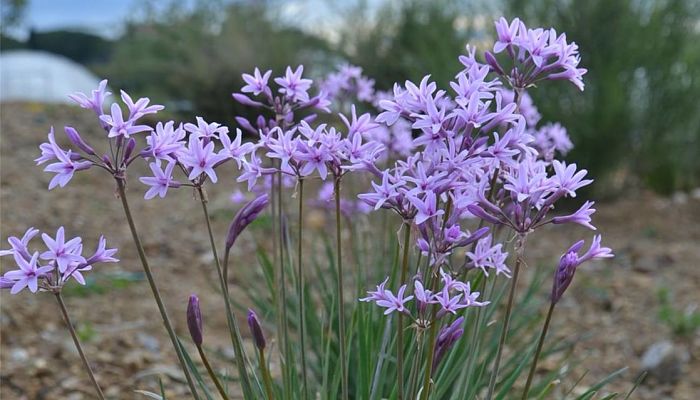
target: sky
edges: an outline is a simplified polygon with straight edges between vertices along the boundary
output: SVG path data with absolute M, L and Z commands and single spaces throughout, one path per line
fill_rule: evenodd
M 83 30 L 109 38 L 117 38 L 121 33 L 126 19 L 139 17 L 143 11 L 143 0 L 29 0 L 21 24 L 17 27 L 8 31 L 11 35 L 24 40 L 28 36 L 30 28 L 40 31 L 68 28 Z M 300 14 L 313 17 L 313 14 L 329 13 L 331 8 L 328 4 L 336 4 L 354 2 L 351 0 L 283 0 L 279 2 L 281 14 L 298 18 Z M 365 0 L 369 7 L 377 7 L 383 0 Z M 150 1 L 157 6 L 167 6 L 171 0 Z M 194 4 L 196 0 L 181 0 L 186 4 Z

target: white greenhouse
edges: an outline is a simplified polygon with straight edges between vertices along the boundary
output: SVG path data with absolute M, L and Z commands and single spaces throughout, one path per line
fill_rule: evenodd
M 62 56 L 46 52 L 26 50 L 0 52 L 0 101 L 29 101 L 45 103 L 70 103 L 67 95 L 78 91 L 89 93 L 98 86 L 99 79 L 83 66 Z

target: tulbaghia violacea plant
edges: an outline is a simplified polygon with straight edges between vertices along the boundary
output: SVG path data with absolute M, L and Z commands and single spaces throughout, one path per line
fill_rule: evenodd
M 413 142 L 416 152 L 381 172 L 380 181 L 372 183 L 373 191 L 358 196 L 375 209 L 391 209 L 403 219 L 405 227 L 404 258 L 398 282 L 392 282 L 393 287 L 400 288 L 397 296 L 383 286 L 364 300 L 386 294 L 387 298 L 377 299 L 377 305 L 400 311 L 397 342 L 398 394 L 403 397 L 403 333 L 402 315 L 411 315 L 406 299 L 440 292 L 438 273 L 463 280 L 469 270 L 480 270 L 486 275 L 490 270 L 512 279 L 499 347 L 492 373 L 487 398 L 492 398 L 509 323 L 519 271 L 522 265 L 526 238 L 534 230 L 548 224 L 575 223 L 594 230 L 590 216 L 594 213 L 593 202 L 587 201 L 574 214 L 550 216 L 557 202 L 566 197 L 575 197 L 577 190 L 591 183 L 585 170 L 555 159 L 557 153 L 564 154 L 573 146 L 561 125 L 548 125 L 535 130 L 540 117 L 525 89 L 544 79 L 567 79 L 582 90 L 584 69 L 578 68 L 579 57 L 576 44 L 567 44 L 565 35 L 557 36 L 553 29 L 529 29 L 517 19 L 510 24 L 503 19 L 496 22 L 498 40 L 494 48 L 494 53 L 507 52 L 513 64 L 505 70 L 490 51 L 484 54 L 485 63 L 479 62 L 472 46 L 460 60 L 465 67 L 450 84 L 452 93 L 442 90 L 427 76 L 418 84 L 394 85 L 393 96 L 378 102 L 383 111 L 375 121 L 390 127 L 398 123 L 407 123 L 418 133 Z M 445 350 L 445 339 L 438 340 L 438 328 L 445 332 L 452 322 L 434 318 L 446 314 L 446 307 L 454 306 L 453 297 L 435 302 L 422 325 L 431 327 L 428 341 L 423 351 L 427 360 L 439 349 L 441 358 Z M 406 262 L 411 226 L 415 226 L 418 236 L 414 242 L 426 263 L 415 271 L 433 284 L 428 288 L 416 284 L 411 295 Z M 513 238 L 515 259 L 512 271 L 506 264 L 507 253 L 497 237 L 498 232 Z M 428 399 L 434 364 L 426 364 L 421 398 Z M 455 248 L 469 247 L 456 258 Z M 476 224 L 471 232 L 465 227 Z
M 66 186 L 75 173 L 96 167 L 105 171 L 115 179 L 117 190 L 140 260 L 170 339 L 194 399 L 199 399 L 191 374 L 186 365 L 183 353 L 161 297 L 138 233 L 126 196 L 127 178 L 127 170 L 140 156 L 142 151 L 137 150 L 138 143 L 135 136 L 144 135 L 154 130 L 150 126 L 142 123 L 142 118 L 147 115 L 153 115 L 164 108 L 160 105 L 150 105 L 149 98 L 140 98 L 134 102 L 126 92 L 121 91 L 121 99 L 127 110 L 126 114 L 119 103 L 112 103 L 106 113 L 104 102 L 111 94 L 107 89 L 107 80 L 103 80 L 90 95 L 79 93 L 68 96 L 83 108 L 90 110 L 96 115 L 98 123 L 104 132 L 104 137 L 100 139 L 99 147 L 85 139 L 76 129 L 66 126 L 64 130 L 73 147 L 66 149 L 60 147 L 56 140 L 52 127 L 49 133 L 47 142 L 40 145 L 41 155 L 35 160 L 38 165 L 49 163 L 43 170 L 55 174 L 49 184 L 49 189 Z M 177 186 L 177 182 L 170 182 L 167 166 L 165 172 L 152 166 L 157 184 L 153 181 L 152 189 L 146 196 L 165 195 L 166 188 Z M 173 140 L 164 133 L 162 140 Z M 162 148 L 166 146 L 161 143 L 161 150 L 168 151 Z M 148 146 L 154 146 L 153 142 Z
M 518 18 L 510 23 L 503 19 L 496 22 L 497 40 L 493 49 L 479 56 L 472 46 L 459 59 L 464 67 L 446 89 L 441 88 L 427 75 L 418 82 L 396 83 L 389 92 L 374 91 L 373 82 L 357 67 L 346 65 L 319 82 L 304 77 L 304 66 L 288 67 L 281 76 L 255 68 L 252 74 L 243 74 L 244 86 L 233 95 L 234 100 L 260 114 L 252 119 L 237 117 L 238 130 L 197 117 L 195 123 L 142 122 L 164 108 L 142 98 L 135 101 L 126 93 L 105 112 L 106 80 L 90 96 L 81 94 L 70 96 L 82 107 L 93 111 L 104 133 L 100 143 L 87 139 L 71 126 L 63 129 L 72 146 L 60 147 L 52 128 L 36 162 L 53 175 L 48 188 L 64 187 L 78 171 L 99 168 L 113 176 L 138 254 L 193 397 L 199 399 L 185 359 L 186 353 L 172 329 L 126 199 L 127 169 L 137 160 L 145 160 L 151 172 L 138 178 L 146 200 L 156 201 L 186 186 L 197 193 L 203 212 L 233 347 L 241 392 L 245 399 L 330 397 L 348 400 L 351 396 L 427 400 L 441 389 L 434 385 L 461 354 L 465 354 L 463 377 L 477 373 L 482 313 L 496 305 L 496 284 L 505 281 L 509 288 L 489 380 L 486 400 L 494 397 L 504 345 L 507 340 L 519 274 L 524 265 L 526 241 L 537 228 L 571 223 L 593 230 L 594 203 L 585 199 L 574 213 L 560 213 L 559 203 L 592 183 L 585 169 L 559 159 L 574 147 L 564 127 L 555 123 L 540 125 L 541 116 L 527 91 L 546 80 L 567 80 L 583 91 L 583 75 L 577 46 L 551 29 L 528 29 Z M 379 271 L 386 279 L 360 300 L 377 306 L 358 308 L 352 324 L 375 327 L 373 318 L 386 320 L 373 379 L 363 375 L 363 393 L 351 386 L 360 379 L 349 375 L 354 358 L 348 350 L 360 340 L 346 328 L 346 272 L 343 268 L 341 215 L 347 216 L 386 209 L 401 221 L 393 271 Z M 247 320 L 257 350 L 259 373 L 247 356 L 230 295 L 228 266 L 231 250 L 245 228 L 271 204 L 274 258 L 265 271 L 277 319 L 277 341 L 266 339 L 258 314 L 249 310 Z M 304 260 L 304 187 L 309 180 L 321 181 L 317 205 L 333 204 L 335 215 L 334 294 L 326 320 L 311 327 L 323 331 L 324 368 L 309 367 L 307 357 L 307 299 Z M 97 262 L 113 262 L 113 250 L 106 248 L 102 238 L 94 255 L 84 258 L 80 238 L 66 241 L 61 228 L 55 238 L 45 235 L 46 252 L 29 252 L 28 242 L 39 233 L 31 229 L 21 238 L 10 238 L 11 249 L 0 254 L 14 256 L 19 269 L 3 275 L 0 285 L 11 290 L 50 290 L 56 293 L 70 277 L 82 283 L 82 274 Z M 226 183 L 221 167 L 236 170 L 236 180 L 256 195 L 234 215 L 225 239 L 223 261 L 219 258 L 208 206 L 207 186 Z M 589 250 L 582 254 L 583 242 L 577 242 L 562 256 L 554 277 L 549 310 L 522 398 L 527 398 L 553 309 L 572 280 L 576 268 L 585 261 L 613 256 L 596 235 Z M 190 296 L 186 324 L 209 375 L 224 399 L 229 395 L 206 357 L 199 297 Z M 296 276 L 284 277 L 293 258 L 290 254 L 285 191 L 297 200 Z M 373 181 L 353 200 L 341 198 L 341 184 L 348 175 L 369 176 Z M 281 385 L 274 383 L 265 357 L 277 345 Z M 286 314 L 291 304 L 286 285 L 296 282 L 296 322 Z M 383 362 L 395 362 L 395 383 L 389 384 L 381 379 Z M 324 369 L 323 386 L 329 393 L 312 392 L 319 370 Z M 381 110 L 375 117 L 350 103 L 356 100 Z M 243 204 L 246 195 L 236 190 L 231 200 Z M 327 113 L 322 124 L 315 120 L 321 112 Z M 338 374 L 328 380 L 333 364 Z M 299 347 L 290 343 L 291 338 L 298 338 Z M 340 112 L 335 122 L 331 110 Z
M 46 233 L 42 233 L 43 246 L 39 249 L 30 245 L 33 238 L 40 234 L 40 230 L 30 227 L 21 238 L 13 236 L 7 238 L 11 248 L 4 250 L 0 250 L 0 256 L 12 256 L 17 269 L 5 272 L 0 279 L 0 288 L 9 290 L 14 295 L 19 293 L 26 288 L 32 293 L 43 292 L 49 292 L 53 293 L 59 305 L 62 315 L 93 386 L 99 399 L 105 399 L 104 395 L 97 381 L 74 328 L 61 294 L 62 288 L 72 279 L 82 285 L 86 284 L 83 274 L 91 270 L 95 264 L 119 262 L 114 256 L 118 249 L 107 249 L 105 237 L 101 236 L 94 252 L 88 256 L 83 254 L 83 247 L 82 238 L 76 237 L 67 240 L 64 227 L 59 227 L 54 237 Z

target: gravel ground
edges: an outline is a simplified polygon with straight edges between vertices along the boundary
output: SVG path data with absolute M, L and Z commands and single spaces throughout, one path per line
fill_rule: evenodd
M 50 231 L 63 224 L 69 234 L 80 234 L 91 249 L 101 233 L 107 237 L 109 246 L 119 248 L 120 263 L 107 265 L 93 274 L 97 282 L 87 291 L 71 290 L 65 298 L 105 392 L 112 398 L 139 398 L 129 393 L 137 389 L 155 390 L 160 376 L 172 398 L 182 397 L 184 388 L 148 286 L 140 274 L 141 269 L 122 215 L 112 179 L 99 170 L 78 174 L 65 189 L 46 190 L 50 176 L 34 165 L 38 144 L 45 140 L 50 124 L 55 124 L 60 143 L 63 125 L 74 126 L 89 140 L 99 135 L 91 113 L 71 107 L 27 104 L 2 104 L 0 132 L 0 211 L 2 238 L 23 233 L 28 226 Z M 656 375 L 648 377 L 631 398 L 695 400 L 700 392 L 700 336 L 697 332 L 689 337 L 674 336 L 668 325 L 660 322 L 658 291 L 667 288 L 672 296 L 674 308 L 698 307 L 700 282 L 700 199 L 692 196 L 661 198 L 638 192 L 625 198 L 599 204 L 596 225 L 605 235 L 604 243 L 614 249 L 617 257 L 609 263 L 589 265 L 577 273 L 576 281 L 558 308 L 553 321 L 552 335 L 577 340 L 569 377 L 585 374 L 581 386 L 595 382 L 625 365 L 630 369 L 606 389 L 626 391 L 641 371 L 641 359 L 650 346 L 664 340 L 672 342 L 674 351 Z M 184 316 L 188 294 L 199 293 L 206 322 L 206 339 L 217 364 L 230 364 L 225 318 L 209 317 L 220 313 L 218 296 L 214 292 L 214 273 L 198 201 L 186 192 L 157 201 L 141 201 L 143 187 L 132 177 L 129 198 L 148 253 L 177 332 L 184 337 L 188 336 Z M 89 399 L 93 393 L 52 298 L 48 294 L 11 296 L 3 291 L 0 304 L 1 353 L 0 360 L 1 398 L 8 399 Z M 530 265 L 553 264 L 556 255 L 588 232 L 568 226 L 555 230 L 539 232 L 529 241 L 527 253 Z M 227 199 L 231 189 L 218 185 L 209 192 L 215 230 L 222 236 L 235 209 Z M 253 239 L 245 234 L 235 251 L 235 256 L 244 258 L 254 250 Z M 569 388 L 574 382 L 561 382 L 562 388 Z M 221 181 L 230 183 L 232 176 L 223 176 Z M 2 271 L 7 269 L 7 260 L 2 260 Z M 542 372 L 553 364 L 544 362 Z

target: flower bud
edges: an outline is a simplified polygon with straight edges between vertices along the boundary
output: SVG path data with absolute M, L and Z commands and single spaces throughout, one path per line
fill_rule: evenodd
M 247 321 L 250 329 L 253 336 L 254 342 L 256 346 L 259 350 L 264 350 L 266 346 L 266 341 L 259 322 L 258 318 L 256 314 L 253 310 L 250 309 L 248 310 Z
M 237 238 L 250 223 L 257 218 L 257 217 L 269 203 L 268 194 L 265 193 L 244 205 L 235 216 L 230 225 L 226 241 L 226 251 L 230 250 Z
M 475 204 L 471 204 L 467 206 L 467 210 L 474 215 L 482 219 L 487 222 L 495 224 L 502 224 L 502 222 L 497 218 L 487 213 L 484 209 L 479 206 Z
M 69 126 L 65 126 L 64 129 L 67 136 L 72 143 L 86 153 L 90 155 L 95 155 L 93 148 L 88 145 L 82 138 L 78 132 L 73 128 Z
M 195 294 L 190 295 L 187 310 L 187 322 L 191 337 L 193 341 L 197 346 L 201 346 L 203 338 L 202 335 L 202 318 L 200 309 L 199 304 L 199 299 Z
M 493 71 L 502 76 L 505 75 L 505 74 L 502 68 L 492 53 L 488 51 L 486 51 L 484 55 L 486 61 Z
M 256 134 L 257 130 L 253 128 L 253 127 L 248 120 L 242 117 L 235 117 L 235 119 L 241 128 L 249 132 L 250 133 Z
M 241 104 L 254 107 L 260 107 L 264 106 L 262 103 L 255 101 L 251 99 L 247 96 L 243 94 L 237 93 L 233 93 L 232 96 L 235 100 Z
M 136 146 L 136 140 L 132 137 L 127 141 L 123 157 L 124 162 L 128 162 L 128 161 Z

